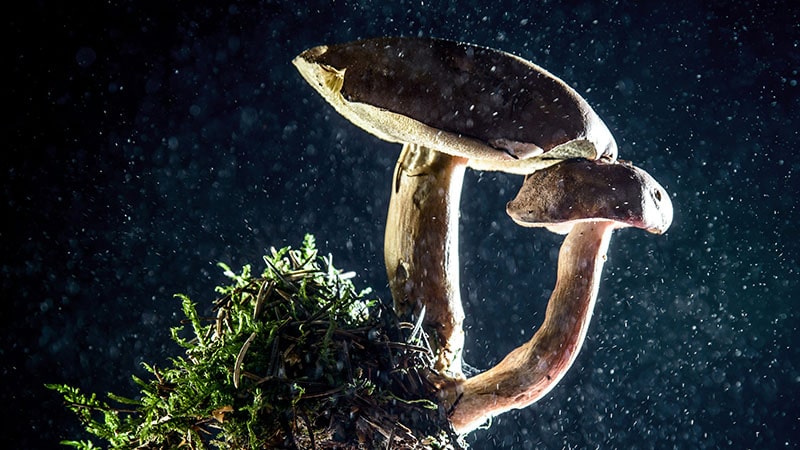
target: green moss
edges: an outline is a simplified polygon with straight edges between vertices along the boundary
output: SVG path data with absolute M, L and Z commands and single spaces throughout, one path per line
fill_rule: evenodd
M 370 290 L 357 291 L 350 280 L 353 275 L 334 269 L 331 257 L 318 256 L 313 237 L 308 235 L 299 249 L 272 250 L 260 275 L 253 275 L 249 264 L 238 273 L 220 263 L 231 284 L 218 287 L 213 319 L 200 317 L 196 304 L 185 295 L 178 295 L 185 316 L 184 325 L 171 330 L 172 339 L 185 349 L 185 354 L 172 358 L 169 368 L 144 364 L 152 379 L 133 378 L 141 392 L 135 400 L 108 393 L 108 402 L 65 385 L 47 385 L 63 395 L 67 407 L 78 415 L 86 430 L 111 448 L 229 448 L 242 449 L 275 448 L 421 448 L 462 448 L 435 400 L 435 389 L 426 379 L 434 358 L 417 328 L 398 321 L 392 311 L 370 296 Z M 64 441 L 65 445 L 86 449 L 98 448 L 93 441 Z

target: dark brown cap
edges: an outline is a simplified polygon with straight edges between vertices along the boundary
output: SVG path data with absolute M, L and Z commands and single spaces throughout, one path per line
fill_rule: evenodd
M 559 233 L 568 233 L 576 221 L 613 221 L 624 227 L 630 226 L 645 229 L 653 233 L 660 234 L 666 231 L 672 222 L 673 210 L 671 200 L 662 186 L 645 171 L 627 163 L 610 163 L 579 159 L 566 161 L 528 175 L 517 197 L 507 204 L 507 212 L 515 222 L 523 226 L 533 227 L 542 226 Z
M 569 158 L 616 160 L 617 146 L 608 128 L 580 95 L 562 81 L 540 67 L 511 54 L 479 46 L 431 38 L 387 37 L 312 48 L 299 55 L 293 62 L 306 80 L 343 115 L 357 125 L 385 140 L 415 143 L 447 153 L 468 158 L 474 168 L 524 174 Z

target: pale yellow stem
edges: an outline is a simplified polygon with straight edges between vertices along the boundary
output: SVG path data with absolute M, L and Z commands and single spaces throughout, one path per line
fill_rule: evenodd
M 462 327 L 464 316 L 459 289 L 458 222 L 460 197 L 467 160 L 413 144 L 406 144 L 397 162 L 387 220 L 384 254 L 390 286 L 396 310 L 401 317 L 407 320 L 412 314 L 418 317 L 424 309 L 423 329 L 432 334 L 432 343 L 437 354 L 436 370 L 449 377 L 462 378 L 461 366 L 464 335 Z

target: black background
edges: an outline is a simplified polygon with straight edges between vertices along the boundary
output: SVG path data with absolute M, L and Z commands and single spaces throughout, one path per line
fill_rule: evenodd
M 421 35 L 463 40 L 508 51 L 540 64 L 575 87 L 604 119 L 620 144 L 620 155 L 651 172 L 671 194 L 676 210 L 674 225 L 663 237 L 628 229 L 615 232 L 588 341 L 571 372 L 545 399 L 526 409 L 497 417 L 492 427 L 469 436 L 473 448 L 793 448 L 800 444 L 800 354 L 798 324 L 798 223 L 800 15 L 791 2 L 760 6 L 758 2 L 689 2 L 683 7 L 661 2 L 417 2 L 214 2 L 25 2 L 5 14 L 4 103 L 0 248 L 1 325 L 0 440 L 14 448 L 57 448 L 60 438 L 87 438 L 45 383 L 65 382 L 92 391 L 135 395 L 130 373 L 144 375 L 141 361 L 160 363 L 180 351 L 169 339 L 168 328 L 180 321 L 178 291 L 208 305 L 223 277 L 215 262 L 258 265 L 268 246 L 298 245 L 306 231 L 316 234 L 321 251 L 333 253 L 336 266 L 359 273 L 355 283 L 389 299 L 382 259 L 382 239 L 391 175 L 400 147 L 377 140 L 337 115 L 299 76 L 289 61 L 307 47 L 382 35 Z M 466 178 L 461 219 L 462 288 L 467 316 L 467 362 L 484 370 L 531 336 L 541 319 L 553 283 L 559 236 L 514 226 L 503 209 L 520 185 L 522 177 L 469 171 Z

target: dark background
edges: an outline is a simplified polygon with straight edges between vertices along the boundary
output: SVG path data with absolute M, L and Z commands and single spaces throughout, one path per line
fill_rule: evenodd
M 800 15 L 790 2 L 763 7 L 757 2 L 690 2 L 680 7 L 661 2 L 472 2 L 425 2 L 215 2 L 211 7 L 192 2 L 24 2 L 5 15 L 4 102 L 0 246 L 0 377 L 0 439 L 10 448 L 57 448 L 60 438 L 83 438 L 76 420 L 42 384 L 64 382 L 92 391 L 135 395 L 130 373 L 144 375 L 141 361 L 160 363 L 180 351 L 167 336 L 181 318 L 177 291 L 208 305 L 223 276 L 216 263 L 259 264 L 268 246 L 298 245 L 309 231 L 340 268 L 357 271 L 356 284 L 389 299 L 382 259 L 382 239 L 391 175 L 400 146 L 379 141 L 341 118 L 295 72 L 290 59 L 308 47 L 382 35 L 424 35 L 463 40 L 508 51 L 544 66 L 576 88 L 605 120 L 620 144 L 620 155 L 651 172 L 670 192 L 676 209 L 674 225 L 664 237 L 628 229 L 615 232 L 588 341 L 571 372 L 546 398 L 527 409 L 506 414 L 468 438 L 474 448 L 797 448 L 800 443 L 800 337 L 798 330 L 798 223 Z M 521 177 L 468 171 L 464 192 L 461 225 L 462 288 L 467 315 L 468 363 L 486 369 L 534 333 L 553 285 L 559 236 L 514 226 L 503 209 L 521 184 Z

